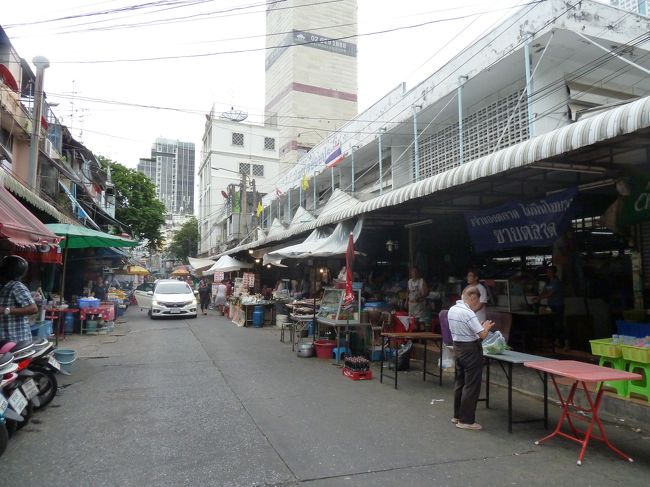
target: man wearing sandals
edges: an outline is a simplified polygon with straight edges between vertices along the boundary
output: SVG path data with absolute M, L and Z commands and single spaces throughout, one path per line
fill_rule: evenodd
M 475 286 L 470 285 L 463 290 L 461 298 L 448 312 L 449 329 L 452 335 L 456 360 L 456 375 L 454 393 L 454 416 L 452 420 L 458 429 L 479 430 L 483 427 L 475 421 L 476 407 L 480 392 L 482 379 L 483 357 L 482 341 L 494 325 L 493 321 L 487 320 L 481 324 L 475 313 L 481 306 L 479 289 Z

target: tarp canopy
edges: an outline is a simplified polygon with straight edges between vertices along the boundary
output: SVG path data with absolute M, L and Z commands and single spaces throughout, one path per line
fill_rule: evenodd
M 265 256 L 265 264 L 268 263 L 280 262 L 282 258 L 297 258 L 326 257 L 345 254 L 348 245 L 349 235 L 351 232 L 355 243 L 361 232 L 363 224 L 363 217 L 355 223 L 351 220 L 339 223 L 331 233 L 322 228 L 315 229 L 304 242 L 271 252 Z
M 296 211 L 289 225 L 289 229 L 294 228 L 299 225 L 312 222 L 316 220 L 316 218 L 301 206 L 296 210 Z
M 207 269 L 211 267 L 215 264 L 215 261 L 210 259 L 203 259 L 188 257 L 189 265 L 195 270 L 199 271 Z
M 337 188 L 323 208 L 321 210 L 319 214 L 319 219 L 343 211 L 350 210 L 360 204 L 360 201 L 348 194 Z
M 203 270 L 203 275 L 212 275 L 217 272 L 231 272 L 249 268 L 253 267 L 253 264 L 246 263 L 233 258 L 229 256 L 222 256 L 212 267 L 204 271 Z
M 46 227 L 55 234 L 66 238 L 58 244 L 63 248 L 74 248 L 78 249 L 87 248 L 118 247 L 135 247 L 139 245 L 139 242 L 121 237 L 90 229 L 78 225 L 68 224 L 47 224 Z
M 268 230 L 267 237 L 271 237 L 286 231 L 286 227 L 284 225 L 279 219 L 275 218 L 272 223 Z
M 60 239 L 26 208 L 12 195 L 4 187 L 0 186 L 0 238 L 6 238 L 13 244 L 19 247 L 29 248 L 33 249 L 42 244 L 55 245 Z

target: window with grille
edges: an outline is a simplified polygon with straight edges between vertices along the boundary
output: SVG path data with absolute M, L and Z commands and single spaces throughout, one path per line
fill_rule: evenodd
M 260 164 L 253 164 L 253 169 L 252 174 L 253 176 L 262 177 L 264 176 L 264 166 Z
M 239 173 L 242 174 L 246 175 L 250 175 L 251 168 L 249 163 L 239 163 Z
M 527 106 L 524 100 L 517 106 L 522 91 L 517 91 L 505 97 L 470 114 L 463 119 L 463 158 L 465 162 L 471 161 L 503 148 L 516 144 L 529 138 Z M 458 166 L 460 161 L 458 125 L 455 121 L 447 127 L 430 136 L 423 138 L 419 144 L 420 178 L 426 178 Z
M 245 145 L 244 144 L 244 134 L 242 133 L 232 133 L 232 145 L 241 146 Z
M 275 150 L 275 140 L 274 138 L 266 137 L 264 139 L 264 149 L 267 150 Z

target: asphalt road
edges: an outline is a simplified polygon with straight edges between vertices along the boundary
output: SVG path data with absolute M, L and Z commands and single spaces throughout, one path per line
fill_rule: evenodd
M 486 428 L 480 432 L 458 430 L 449 422 L 452 410 L 452 377 L 446 377 L 442 389 L 431 381 L 423 383 L 419 371 L 401 374 L 399 391 L 377 380 L 352 382 L 341 375 L 341 370 L 328 360 L 298 358 L 287 344 L 279 343 L 279 330 L 242 328 L 213 315 L 192 320 L 150 321 L 139 309 L 130 309 L 115 336 L 75 337 L 62 343 L 61 348 L 76 348 L 80 355 L 71 376 L 63 379 L 59 396 L 12 440 L 0 463 L 0 485 L 13 486 L 208 486 L 365 486 L 573 485 L 647 485 L 650 474 L 650 427 L 644 425 L 638 430 L 625 422 L 607 423 L 607 431 L 614 443 L 635 458 L 635 463 L 625 462 L 598 444 L 588 449 L 583 467 L 576 466 L 578 446 L 557 438 L 540 447 L 533 443 L 545 433 L 540 424 L 515 425 L 514 434 L 507 434 L 504 390 L 493 388 L 490 411 L 479 406 L 478 419 Z M 539 415 L 541 403 L 525 396 L 515 395 L 515 411 L 521 415 Z M 551 406 L 553 417 L 557 416 L 558 406 Z

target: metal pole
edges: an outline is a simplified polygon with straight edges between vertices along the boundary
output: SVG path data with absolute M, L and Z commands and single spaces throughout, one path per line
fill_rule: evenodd
M 301 179 L 299 186 L 299 207 L 302 206 L 302 181 Z
M 316 174 L 314 174 L 313 179 L 313 210 L 316 210 Z
M 417 111 L 420 106 L 414 104 L 413 109 L 413 126 L 414 148 L 414 172 L 415 182 L 419 181 L 419 146 L 417 126 Z
M 42 56 L 37 56 L 33 58 L 33 62 L 37 69 L 36 76 L 34 94 L 34 102 L 32 114 L 33 119 L 30 146 L 29 171 L 28 176 L 28 184 L 36 190 L 37 184 L 38 152 L 39 152 L 43 98 L 44 70 L 49 67 L 49 63 L 48 59 Z
M 528 129 L 530 138 L 534 137 L 533 119 L 532 98 L 533 82 L 531 74 L 531 64 L 530 41 L 532 37 L 529 33 L 524 44 L 525 68 L 526 84 L 527 106 Z
M 248 234 L 247 229 L 247 222 L 248 218 L 247 207 L 247 185 L 246 174 L 242 174 L 241 184 L 240 203 L 240 229 L 242 236 L 241 238 L 245 238 Z
M 330 168 L 331 174 L 331 187 L 332 193 L 334 193 L 335 187 L 334 170 L 334 168 Z
M 466 76 L 459 76 L 458 97 L 458 126 L 459 138 L 458 136 L 459 144 L 459 163 L 462 164 L 464 163 L 464 152 L 463 147 L 464 143 L 463 138 L 463 115 L 462 92 L 463 86 L 462 84 L 463 80 L 467 81 L 468 77 Z
M 287 212 L 288 218 L 287 216 L 287 221 L 291 221 L 291 189 L 289 189 L 288 193 Z
M 378 136 L 378 144 L 379 166 L 379 194 L 382 195 L 383 193 L 383 165 L 382 142 L 382 134 L 381 129 Z
M 355 190 L 355 158 L 354 160 L 355 147 L 352 148 L 351 157 L 351 192 L 352 196 L 354 196 Z

